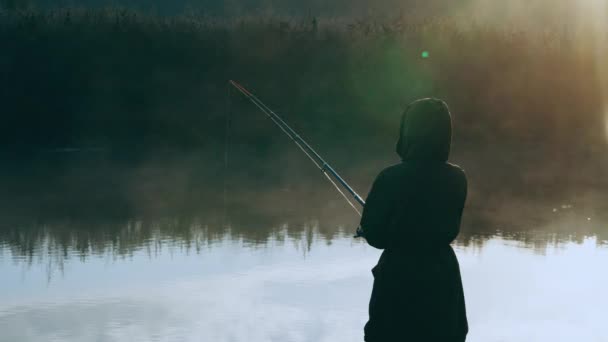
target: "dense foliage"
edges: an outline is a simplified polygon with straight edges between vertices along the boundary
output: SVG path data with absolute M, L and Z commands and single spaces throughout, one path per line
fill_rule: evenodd
M 539 30 L 481 25 L 449 17 L 419 18 L 400 16 L 381 21 L 369 18 L 359 20 L 265 17 L 221 19 L 195 15 L 160 17 L 124 10 L 69 10 L 0 12 L 0 100 L 3 123 L 0 127 L 0 152 L 21 158 L 37 157 L 22 163 L 5 163 L 1 172 L 4 196 L 0 200 L 5 212 L 59 216 L 94 216 L 106 207 L 119 218 L 187 209 L 214 211 L 224 190 L 239 190 L 230 199 L 233 204 L 253 204 L 283 218 L 287 209 L 309 215 L 299 204 L 316 205 L 332 218 L 340 198 L 328 204 L 325 200 L 331 191 L 309 164 L 252 105 L 228 87 L 228 79 L 238 80 L 280 113 L 336 166 L 363 194 L 379 169 L 395 158 L 392 151 L 400 113 L 408 102 L 423 96 L 438 96 L 449 102 L 455 119 L 454 160 L 465 166 L 471 180 L 469 210 L 477 222 L 509 222 L 514 214 L 533 219 L 540 209 L 547 210 L 565 203 L 599 203 L 596 191 L 606 185 L 605 106 L 601 85 L 602 69 L 592 40 L 586 39 L 585 31 L 552 26 Z M 58 156 L 42 153 L 72 150 L 92 151 L 85 164 L 58 161 Z M 96 156 L 115 158 L 118 153 L 123 159 L 99 166 Z M 580 215 L 597 215 L 599 207 L 583 207 Z M 229 149 L 230 168 L 226 168 L 224 152 Z

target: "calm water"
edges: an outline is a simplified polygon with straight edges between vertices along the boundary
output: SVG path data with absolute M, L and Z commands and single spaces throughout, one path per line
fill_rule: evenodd
M 12 170 L 0 169 L 0 307 L 0 342 L 65 341 L 197 341 L 236 342 L 245 341 L 310 342 L 361 341 L 372 283 L 371 269 L 381 253 L 351 236 L 358 219 L 312 167 L 293 178 L 275 178 L 270 169 L 257 174 L 244 166 L 233 171 L 228 184 L 204 166 L 177 162 L 119 168 L 98 162 L 56 167 L 57 162 L 44 160 L 23 166 L 11 162 Z M 608 341 L 605 325 L 608 302 L 608 199 L 597 177 L 586 182 L 537 185 L 538 179 L 508 178 L 470 167 L 470 196 L 461 234 L 454 245 L 461 265 L 471 331 L 468 342 Z M 364 194 L 380 165 L 351 178 Z
M 47 235 L 34 254 L 24 255 L 5 243 L 0 249 L 0 323 L 0 341 L 331 341 L 361 341 L 372 280 L 370 270 L 379 256 L 378 251 L 344 234 L 335 237 L 330 241 L 318 233 L 318 227 L 311 227 L 302 236 L 291 236 L 287 230 L 279 231 L 262 244 L 240 238 L 221 238 L 190 243 L 163 238 L 159 233 L 126 252 L 108 244 L 105 249 L 86 255 L 72 247 L 61 249 Z M 455 247 L 461 264 L 471 329 L 468 341 L 608 341 L 608 331 L 604 330 L 608 295 L 608 271 L 608 248 L 595 237 L 585 237 L 575 241 L 559 240 L 553 234 L 537 233 L 527 242 L 498 235 L 471 238 L 467 246 L 457 243 Z

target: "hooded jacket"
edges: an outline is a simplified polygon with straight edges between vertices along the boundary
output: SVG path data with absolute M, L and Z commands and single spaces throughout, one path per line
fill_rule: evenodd
M 451 117 L 448 107 L 443 101 L 435 99 L 421 99 L 409 105 L 402 117 L 396 151 L 403 162 L 383 170 L 376 179 L 368 196 L 361 221 L 361 228 L 369 244 L 384 251 L 378 263 L 372 271 L 374 275 L 374 284 L 369 310 L 369 320 L 365 327 L 365 340 L 369 342 L 384 341 L 464 341 L 468 330 L 463 290 L 458 262 L 450 243 L 458 236 L 467 190 L 466 176 L 460 168 L 447 162 L 450 151 L 452 131 Z

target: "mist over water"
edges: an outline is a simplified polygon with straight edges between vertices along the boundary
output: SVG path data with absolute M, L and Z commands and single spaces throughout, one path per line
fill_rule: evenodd
M 287 120 L 364 198 L 377 172 L 397 161 L 394 151 L 399 116 L 409 100 L 433 95 L 448 101 L 454 118 L 454 137 L 451 161 L 466 169 L 470 190 L 460 235 L 453 245 L 461 265 L 471 331 L 467 341 L 608 341 L 603 320 L 608 301 L 605 266 L 608 262 L 608 138 L 605 4 L 601 1 L 536 1 L 473 1 L 427 1 L 339 2 L 191 2 L 120 2 L 125 8 L 105 8 L 107 1 L 68 3 L 35 2 L 38 8 L 17 7 L 0 9 L 0 72 L 8 82 L 0 82 L 3 123 L 0 137 L 0 342 L 63 341 L 361 341 L 372 280 L 370 270 L 381 252 L 352 237 L 359 218 L 300 151 L 245 99 L 227 87 L 229 78 L 243 83 Z
M 311 164 L 280 133 L 267 136 L 269 154 L 253 154 L 241 136 L 234 133 L 216 153 L 160 150 L 145 155 L 126 150 L 48 150 L 29 155 L 4 154 L 6 167 L 0 173 L 0 273 L 4 277 L 0 285 L 0 341 L 146 341 L 153 340 L 184 341 L 310 341 L 361 340 L 372 276 L 369 271 L 381 252 L 352 237 L 359 218 Z M 550 157 L 531 161 L 542 155 L 543 147 L 500 144 L 488 147 L 456 139 L 452 160 L 466 168 L 470 181 L 470 193 L 461 232 L 454 246 L 461 264 L 471 330 L 468 341 L 570 341 L 579 337 L 587 341 L 605 341 L 601 308 L 608 304 L 608 297 L 603 295 L 608 279 L 602 270 L 608 259 L 608 212 L 604 179 L 569 171 L 568 164 Z M 357 164 L 357 150 L 346 158 L 340 149 L 328 148 L 325 157 L 364 196 L 378 170 L 395 161 L 390 143 L 363 164 Z M 577 168 L 599 169 L 603 155 L 579 155 Z M 502 171 L 506 165 L 519 165 L 515 176 L 507 177 Z M 538 172 L 551 167 L 563 169 L 560 175 Z M 234 123 L 234 132 L 249 126 L 244 122 Z M 323 139 L 310 142 L 320 146 L 333 146 Z
M 263 165 L 240 163 L 238 151 L 233 151 L 229 165 L 196 155 L 167 158 L 163 160 L 120 161 L 120 154 L 60 153 L 19 162 L 12 160 L 13 170 L 5 169 L 0 180 L 4 190 L 0 200 L 1 207 L 0 236 L 4 260 L 26 265 L 45 262 L 50 279 L 57 277 L 64 264 L 74 258 L 84 262 L 100 257 L 123 258 L 144 251 L 151 257 L 171 249 L 204 256 L 208 249 L 226 242 L 264 249 L 273 241 L 292 241 L 303 247 L 304 253 L 316 244 L 330 244 L 336 241 L 349 240 L 358 224 L 358 216 L 312 165 L 293 147 L 286 150 L 292 161 L 286 165 L 280 157 Z M 485 189 L 483 180 L 475 179 L 475 163 L 465 163 L 471 182 L 461 233 L 455 245 L 465 248 L 483 248 L 486 242 L 495 239 L 517 242 L 522 247 L 541 254 L 551 249 L 571 244 L 581 244 L 592 239 L 600 247 L 608 242 L 606 195 L 593 179 L 534 188 L 517 180 L 505 179 L 501 182 L 491 178 L 492 187 Z M 375 174 L 384 166 L 379 162 L 366 176 L 356 165 L 335 165 L 364 197 Z M 276 143 L 281 143 L 287 139 L 279 135 Z M 282 167 L 287 167 L 291 173 L 286 174 Z

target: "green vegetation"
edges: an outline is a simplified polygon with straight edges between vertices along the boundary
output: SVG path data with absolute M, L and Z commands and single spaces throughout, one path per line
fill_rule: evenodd
M 22 10 L 27 9 L 29 4 L 30 5 L 28 0 L 0 0 L 0 9 L 3 9 L 9 11 Z
M 400 113 L 409 101 L 422 96 L 438 96 L 448 101 L 455 117 L 456 131 L 455 159 L 471 166 L 481 159 L 502 167 L 491 172 L 497 176 L 509 166 L 522 168 L 522 176 L 531 181 L 551 181 L 552 168 L 559 167 L 562 178 L 603 174 L 603 165 L 587 161 L 605 153 L 604 102 L 595 46 L 585 38 L 585 31 L 550 27 L 529 31 L 459 22 L 456 18 L 419 19 L 402 16 L 381 23 L 372 18 L 347 22 L 340 21 L 250 17 L 223 20 L 197 16 L 158 17 L 125 10 L 87 10 L 67 9 L 59 11 L 16 11 L 0 13 L 0 70 L 2 74 L 0 89 L 3 123 L 0 127 L 0 149 L 13 151 L 47 148 L 82 147 L 157 153 L 161 150 L 206 152 L 220 164 L 225 138 L 225 116 L 230 105 L 235 159 L 262 165 L 283 155 L 289 146 L 254 108 L 235 93 L 228 97 L 228 79 L 239 80 L 280 113 L 338 166 L 369 165 L 366 176 L 377 171 L 377 165 L 390 159 Z M 432 51 L 427 58 L 421 58 L 421 51 Z M 525 173 L 532 166 L 535 172 Z
M 404 16 L 384 23 L 362 20 L 351 23 L 310 21 L 275 18 L 248 18 L 225 20 L 193 16 L 156 17 L 125 10 L 65 10 L 51 12 L 22 11 L 1 13 L 0 30 L 3 116 L 5 120 L 0 137 L 0 146 L 25 147 L 99 146 L 124 148 L 133 144 L 154 147 L 200 147 L 212 140 L 225 112 L 228 79 L 234 78 L 249 86 L 270 104 L 289 115 L 291 120 L 313 130 L 321 128 L 320 136 L 347 127 L 343 138 L 376 130 L 382 136 L 394 132 L 395 121 L 405 103 L 419 96 L 441 96 L 450 103 L 458 120 L 460 135 L 470 139 L 500 138 L 512 141 L 529 140 L 571 145 L 572 128 L 592 143 L 604 135 L 602 101 L 593 45 L 580 43 L 575 31 L 528 32 L 463 24 L 443 18 L 418 22 Z M 421 56 L 421 51 L 434 51 L 431 55 Z
M 408 102 L 422 96 L 439 96 L 449 102 L 455 118 L 454 160 L 464 165 L 471 178 L 470 208 L 478 222 L 495 222 L 498 210 L 502 225 L 514 216 L 533 217 L 541 205 L 543 210 L 564 203 L 585 203 L 586 191 L 606 186 L 605 98 L 600 85 L 602 73 L 595 48 L 585 31 L 550 26 L 540 30 L 482 25 L 447 17 L 419 19 L 401 16 L 381 21 L 370 18 L 360 20 L 271 18 L 250 17 L 223 19 L 189 15 L 160 17 L 119 9 L 95 10 L 64 9 L 50 12 L 17 10 L 0 12 L 0 100 L 3 123 L 0 127 L 0 152 L 21 156 L 44 150 L 84 147 L 127 154 L 127 164 L 155 157 L 156 167 L 130 168 L 115 186 L 114 165 L 63 168 L 46 173 L 46 168 L 57 167 L 57 161 L 37 160 L 32 167 L 3 168 L 2 175 L 19 174 L 20 182 L 4 181 L 5 197 L 1 200 L 30 214 L 24 206 L 34 197 L 39 206 L 57 215 L 58 192 L 69 193 L 69 204 L 81 201 L 81 191 L 94 183 L 102 189 L 89 194 L 90 213 L 96 213 L 100 205 L 116 205 L 120 220 L 167 207 L 163 201 L 205 206 L 203 199 L 216 203 L 225 178 L 231 189 L 242 189 L 230 201 L 272 208 L 278 198 L 295 198 L 268 216 L 285 218 L 284 210 L 297 207 L 299 198 L 322 202 L 330 189 L 314 198 L 319 175 L 255 108 L 228 87 L 228 79 L 238 80 L 280 113 L 364 194 L 377 170 L 395 157 L 392 151 L 400 113 Z M 170 198 L 159 196 L 159 178 L 172 180 L 166 186 Z M 229 171 L 222 169 L 225 143 L 231 150 Z M 124 190 L 125 204 L 107 200 L 118 197 L 116 188 Z M 334 216 L 336 203 L 321 205 L 329 216 Z M 176 162 L 177 156 L 197 156 L 195 162 Z M 230 138 L 224 135 L 227 114 L 231 119 Z M 22 170 L 44 170 L 28 179 Z M 170 172 L 162 169 L 167 161 L 157 155 L 170 156 Z

